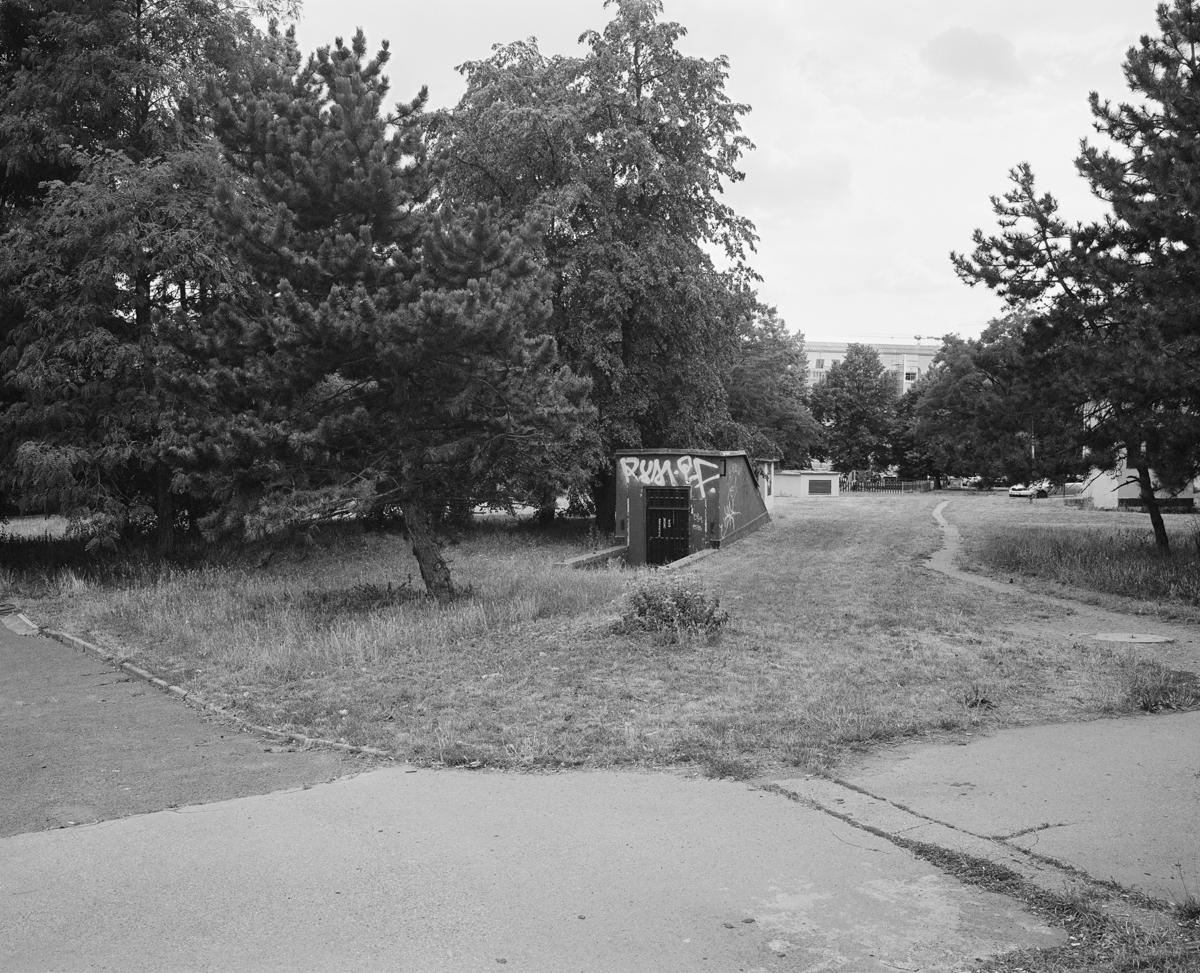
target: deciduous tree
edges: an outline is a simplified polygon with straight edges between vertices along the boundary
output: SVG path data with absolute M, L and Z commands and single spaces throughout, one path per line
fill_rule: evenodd
M 854 470 L 881 470 L 888 465 L 894 423 L 896 396 L 894 379 L 886 373 L 876 350 L 867 344 L 848 344 L 844 359 L 833 364 L 826 376 L 811 392 L 812 414 L 824 429 L 819 456 L 828 458 L 836 470 L 843 472 Z
M 587 51 L 581 58 L 545 57 L 532 40 L 499 47 L 491 58 L 462 65 L 468 89 L 458 106 L 436 120 L 434 146 L 444 177 L 439 191 L 451 200 L 495 201 L 511 219 L 536 218 L 541 227 L 545 263 L 552 275 L 552 330 L 568 363 L 590 380 L 605 460 L 596 471 L 595 494 L 598 518 L 611 520 L 611 451 L 616 448 L 709 445 L 728 427 L 727 389 L 745 309 L 743 293 L 752 276 L 743 262 L 755 239 L 752 225 L 721 200 L 722 185 L 742 179 L 738 160 L 751 146 L 739 128 L 748 107 L 731 101 L 724 92 L 728 61 L 685 56 L 678 48 L 685 29 L 659 19 L 659 0 L 607 0 L 615 15 L 604 30 L 583 33 Z M 732 269 L 718 271 L 708 249 L 721 249 Z
M 738 342 L 733 363 L 726 381 L 730 416 L 737 429 L 728 448 L 745 448 L 753 456 L 775 456 L 788 468 L 802 468 L 809 465 L 809 453 L 822 434 L 807 405 L 808 391 L 806 385 L 807 363 L 802 336 L 789 332 L 773 308 L 766 308 L 748 318 L 745 329 Z

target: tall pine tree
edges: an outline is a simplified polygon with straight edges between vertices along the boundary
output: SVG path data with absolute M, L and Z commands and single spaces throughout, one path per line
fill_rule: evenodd
M 1110 141 L 1112 149 L 1085 144 L 1076 165 L 1098 197 L 1112 206 L 1111 215 L 1099 223 L 1071 226 L 1059 215 L 1056 200 L 1036 192 L 1032 170 L 1026 165 L 1013 170 L 1013 189 L 993 203 L 1004 232 L 990 238 L 977 231 L 972 256 L 955 258 L 960 274 L 970 283 L 985 283 L 1016 307 L 1033 312 L 1024 339 L 1047 378 L 1046 391 L 1074 408 L 1080 419 L 1078 445 L 1099 457 L 1117 454 L 1134 471 L 1161 550 L 1170 549 L 1152 481 L 1178 490 L 1200 473 L 1200 331 L 1194 326 L 1200 303 L 1200 161 L 1196 149 L 1200 123 L 1200 84 L 1194 52 L 1200 41 L 1200 6 L 1192 0 L 1178 0 L 1158 7 L 1158 36 L 1146 36 L 1127 53 L 1124 70 L 1135 99 L 1114 106 L 1093 93 L 1091 103 L 1096 129 Z
M 273 4 L 224 0 L 9 0 L 0 14 L 0 101 L 0 218 L 4 234 L 0 242 L 0 363 L 6 400 L 0 420 L 4 483 L 25 504 L 88 517 L 112 535 L 134 522 L 156 526 L 162 549 L 172 548 L 177 519 L 193 522 L 208 504 L 202 487 L 206 432 L 216 400 L 206 378 L 215 307 L 245 298 L 244 276 L 228 257 L 206 210 L 223 164 L 211 145 L 211 120 L 204 92 L 213 82 L 242 70 L 257 34 L 252 17 Z
M 537 478 L 560 490 L 578 479 L 588 444 L 584 430 L 586 385 L 557 364 L 554 344 L 544 331 L 549 312 L 545 278 L 531 256 L 539 246 L 529 230 L 484 205 L 455 209 L 432 203 L 422 139 L 424 93 L 386 112 L 388 46 L 370 60 L 361 31 L 351 41 L 320 50 L 299 69 L 293 42 L 283 43 L 262 91 L 232 92 L 223 107 L 221 134 L 242 177 L 223 186 L 219 214 L 271 302 L 266 315 L 248 324 L 258 351 L 246 375 L 261 397 L 241 423 L 271 457 L 276 473 L 257 500 L 268 521 L 281 509 L 315 511 L 354 496 L 367 506 L 399 505 L 427 588 L 437 598 L 453 596 L 454 585 L 433 533 L 436 516 L 448 506 L 506 502 Z

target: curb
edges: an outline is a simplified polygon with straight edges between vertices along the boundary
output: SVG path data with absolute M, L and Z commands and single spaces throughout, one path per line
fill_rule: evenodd
M 200 710 L 218 715 L 235 724 L 243 731 L 256 733 L 274 739 L 291 741 L 306 747 L 318 747 L 388 759 L 395 759 L 390 752 L 376 748 L 354 745 L 322 738 L 312 738 L 300 733 L 280 730 L 252 723 L 195 693 L 173 684 L 128 661 L 118 660 L 116 656 L 75 635 L 52 629 L 40 629 L 41 633 L 60 643 L 89 655 L 161 690 Z

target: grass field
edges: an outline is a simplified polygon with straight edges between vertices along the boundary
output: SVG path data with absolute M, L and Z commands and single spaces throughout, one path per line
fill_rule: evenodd
M 1171 544 L 1169 556 L 1157 551 L 1148 515 L 1142 513 L 1088 510 L 1068 507 L 1058 498 L 1031 502 L 995 494 L 953 494 L 945 515 L 961 529 L 963 540 L 961 567 L 990 573 L 1020 576 L 1036 590 L 1067 589 L 1071 596 L 1126 611 L 1151 612 L 1200 620 L 1200 517 L 1193 515 L 1171 515 L 1164 518 Z
M 458 582 L 471 585 L 472 595 L 445 607 L 417 596 L 408 579 L 418 573 L 401 536 L 360 534 L 351 525 L 275 558 L 267 568 L 239 565 L 160 569 L 125 562 L 107 571 L 59 570 L 7 575 L 7 586 L 35 619 L 82 635 L 262 724 L 384 749 L 420 763 L 524 768 L 692 765 L 713 776 L 749 777 L 794 770 L 823 771 L 862 747 L 901 738 L 1132 710 L 1148 663 L 1099 645 L 1012 634 L 1009 626 L 1045 611 L 1034 599 L 1004 599 L 948 580 L 921 565 L 941 541 L 930 514 L 940 495 L 848 496 L 833 502 L 779 501 L 774 524 L 692 568 L 687 581 L 719 596 L 732 619 L 718 639 L 694 637 L 677 644 L 614 631 L 623 593 L 648 579 L 648 570 L 568 571 L 552 563 L 587 548 L 584 536 L 493 526 L 479 527 L 449 551 Z

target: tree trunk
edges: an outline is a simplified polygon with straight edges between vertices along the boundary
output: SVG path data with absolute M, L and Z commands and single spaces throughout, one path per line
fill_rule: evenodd
M 1152 483 L 1148 466 L 1144 464 L 1136 466 L 1142 502 L 1150 516 L 1154 531 L 1156 547 L 1164 553 L 1169 553 L 1169 542 L 1156 495 Z
M 539 501 L 536 514 L 536 522 L 541 526 L 546 527 L 552 525 L 555 519 L 557 512 L 557 495 L 552 491 L 538 497 Z
M 615 532 L 615 515 L 616 493 L 615 471 L 611 468 L 600 471 L 593 481 L 592 493 L 595 510 L 595 526 L 598 531 L 605 534 L 611 534 Z
M 405 524 L 426 590 L 433 597 L 439 601 L 451 600 L 456 594 L 449 566 L 441 554 L 431 523 L 428 511 L 420 501 L 410 501 L 403 504 Z
M 171 483 L 171 472 L 165 465 L 158 463 L 155 469 L 155 491 L 157 527 L 156 541 L 158 553 L 164 556 L 173 555 L 175 548 L 175 532 L 173 496 L 170 489 Z

